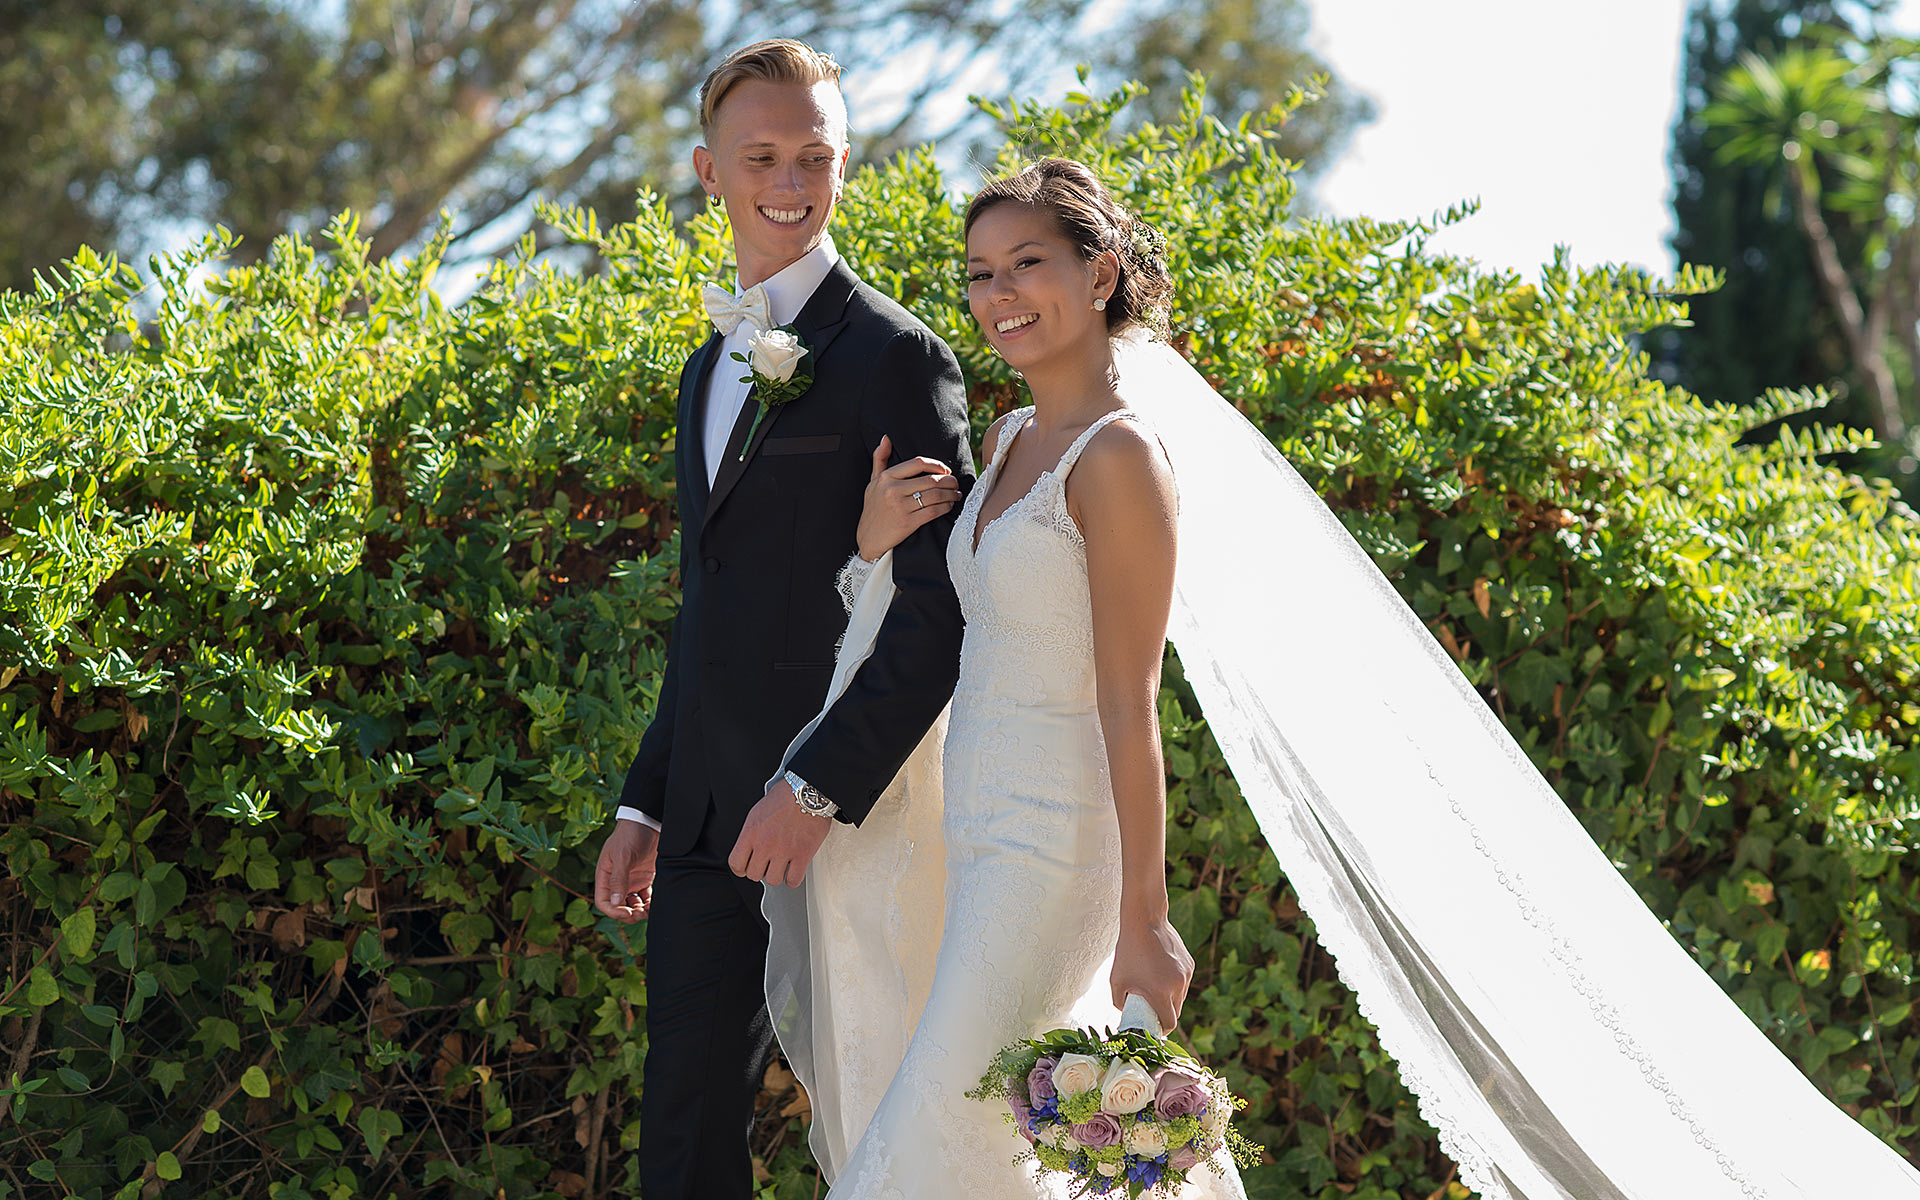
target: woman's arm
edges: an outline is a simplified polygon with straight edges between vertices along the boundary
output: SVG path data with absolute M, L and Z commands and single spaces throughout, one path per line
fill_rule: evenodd
M 1069 509 L 1085 538 L 1092 607 L 1098 710 L 1104 736 L 1122 844 L 1122 876 L 1120 929 L 1111 981 L 1116 1007 L 1130 991 L 1147 998 L 1169 1030 L 1176 1024 L 1193 972 L 1193 960 L 1168 919 L 1165 835 L 1166 797 L 1156 703 L 1172 598 L 1176 545 L 1177 498 L 1170 466 L 1156 440 L 1131 422 L 1120 420 L 1095 435 L 1069 477 Z

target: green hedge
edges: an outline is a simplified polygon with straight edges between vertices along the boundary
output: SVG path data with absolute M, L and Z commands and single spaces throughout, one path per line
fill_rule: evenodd
M 430 290 L 437 247 L 412 262 L 371 264 L 349 217 L 314 244 L 284 239 L 254 268 L 219 270 L 220 239 L 140 273 L 84 251 L 33 294 L 0 297 L 0 901 L 9 940 L 0 997 L 0 1195 L 581 1197 L 632 1192 L 636 1069 L 644 1049 L 644 935 L 597 918 L 584 895 L 605 807 L 650 712 L 676 592 L 670 457 L 676 372 L 699 336 L 698 286 L 724 274 L 724 230 L 707 214 L 683 228 L 646 196 L 636 223 L 602 231 L 586 213 L 546 214 L 596 270 L 562 270 L 521 255 L 454 310 Z M 1432 225 L 1292 217 L 1293 186 L 1269 136 L 1285 109 L 1221 126 L 1191 96 L 1180 124 L 1107 140 L 1124 95 L 999 108 L 1012 155 L 1046 147 L 1088 158 L 1171 236 L 1181 344 L 1333 503 L 1656 912 L 1777 1043 L 1867 1127 L 1914 1153 L 1920 1025 L 1910 1006 L 1920 878 L 1904 848 L 1916 828 L 1920 539 L 1886 491 L 1820 465 L 1860 439 L 1821 431 L 1743 447 L 1747 428 L 1817 402 L 1780 394 L 1741 410 L 1712 408 L 1646 379 L 1636 337 L 1684 318 L 1686 297 L 1712 281 L 1550 265 L 1531 283 L 1425 252 Z M 1201 964 L 1186 1031 L 1252 1098 L 1247 1130 L 1271 1150 L 1248 1182 L 1258 1198 L 1462 1195 L 1261 842 L 1175 665 L 1164 694 L 1176 918 Z M 1017 402 L 1017 383 L 985 350 L 963 308 L 958 203 L 925 153 L 858 174 L 835 234 L 852 264 L 950 339 L 971 377 L 977 427 Z M 801 1099 L 776 1069 L 756 1143 L 771 1195 L 810 1197 Z

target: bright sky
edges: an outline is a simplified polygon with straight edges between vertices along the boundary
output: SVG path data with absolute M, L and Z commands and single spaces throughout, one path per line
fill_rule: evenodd
M 1477 196 L 1480 212 L 1433 240 L 1432 247 L 1531 275 L 1564 242 L 1579 263 L 1631 262 L 1664 274 L 1671 270 L 1668 147 L 1675 111 L 1686 0 L 1312 0 L 1312 45 L 1346 84 L 1374 99 L 1378 114 L 1317 183 L 1316 198 L 1334 214 L 1392 218 L 1422 216 Z M 1905 30 L 1920 25 L 1920 0 L 1901 0 L 1893 24 Z

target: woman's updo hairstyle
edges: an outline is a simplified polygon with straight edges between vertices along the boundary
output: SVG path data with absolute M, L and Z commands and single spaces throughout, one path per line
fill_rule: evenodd
M 1121 205 L 1087 166 L 1074 160 L 1048 156 L 1013 175 L 988 183 L 973 199 L 966 210 L 964 230 L 967 235 L 983 212 L 1003 203 L 1018 203 L 1048 213 L 1060 231 L 1090 261 L 1103 251 L 1112 250 L 1120 263 L 1117 283 L 1105 309 L 1107 328 L 1116 332 L 1136 324 L 1164 334 L 1173 285 L 1164 258 L 1165 238 Z

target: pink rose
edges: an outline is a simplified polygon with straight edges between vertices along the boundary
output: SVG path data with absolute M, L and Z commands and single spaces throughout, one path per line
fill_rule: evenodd
M 1049 1055 L 1040 1057 L 1027 1077 L 1029 1098 L 1036 1104 L 1055 1099 L 1057 1095 L 1053 1082 L 1053 1071 L 1058 1061 L 1058 1057 Z
M 1097 1149 L 1118 1145 L 1123 1137 L 1123 1129 L 1117 1118 L 1105 1113 L 1096 1113 L 1087 1122 L 1073 1126 L 1073 1137 L 1081 1146 L 1091 1149 Z
M 1171 1120 L 1181 1117 L 1200 1115 L 1210 1100 L 1210 1093 L 1193 1074 L 1171 1067 L 1160 1070 L 1155 1077 L 1156 1086 L 1154 1104 L 1156 1114 L 1163 1120 Z
M 1170 1169 L 1179 1170 L 1190 1170 L 1201 1162 L 1200 1156 L 1192 1146 L 1188 1145 L 1178 1148 L 1171 1153 L 1168 1164 Z
M 1032 1114 L 1029 1104 L 1015 1092 L 1010 1092 L 1008 1096 L 1008 1104 L 1016 1119 L 1016 1126 L 1020 1133 L 1030 1141 L 1034 1140 L 1032 1128 Z

